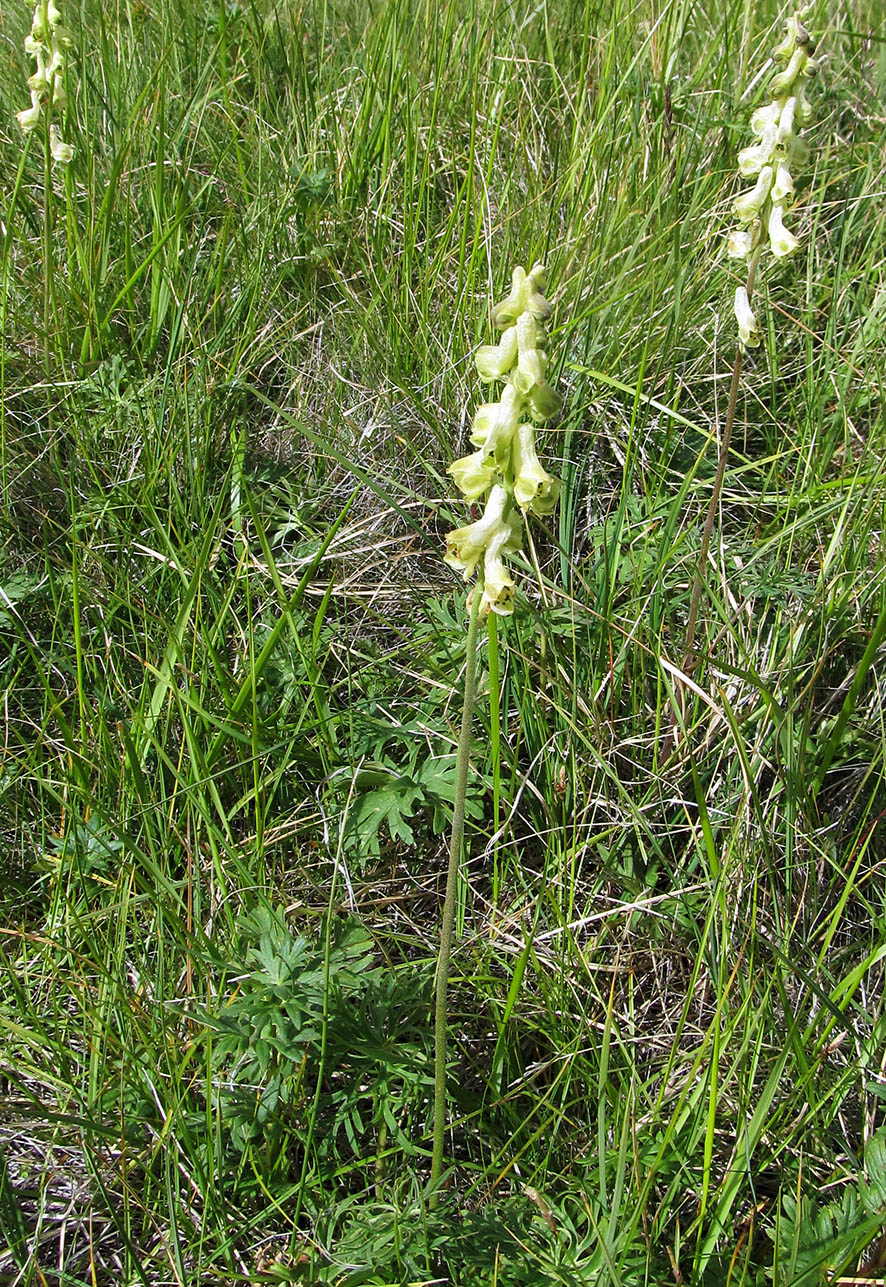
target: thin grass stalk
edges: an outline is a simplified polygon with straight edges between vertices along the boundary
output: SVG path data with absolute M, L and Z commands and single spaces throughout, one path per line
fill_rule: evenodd
M 456 784 L 447 876 L 435 978 L 435 1061 L 434 1126 L 429 1206 L 435 1207 L 439 1196 L 438 1185 L 442 1174 L 446 1112 L 446 1089 L 448 990 L 459 867 L 463 845 L 466 795 L 470 750 L 470 740 L 476 690 L 476 662 L 478 629 L 482 586 L 478 580 L 472 592 L 467 641 L 464 687 L 464 698 L 456 768 Z

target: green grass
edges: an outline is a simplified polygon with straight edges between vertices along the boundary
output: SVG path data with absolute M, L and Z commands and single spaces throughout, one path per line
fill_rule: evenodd
M 796 215 L 803 251 L 757 278 L 764 346 L 745 362 L 725 487 L 708 564 L 680 755 L 661 762 L 734 352 L 733 269 L 724 252 L 737 151 L 766 78 L 751 82 L 781 27 L 773 1 L 508 5 L 490 1 L 280 4 L 67 1 L 63 17 L 75 35 L 66 130 L 78 153 L 53 179 L 50 322 L 46 332 L 43 154 L 13 120 L 25 103 L 27 5 L 4 7 L 0 126 L 0 621 L 3 698 L 0 773 L 0 1282 L 31 1284 L 387 1283 L 813 1285 L 854 1269 L 880 1235 L 884 1214 L 884 756 L 886 267 L 883 214 L 886 54 L 873 0 L 817 8 L 810 21 L 826 57 Z M 465 450 L 470 409 L 485 398 L 470 361 L 514 264 L 545 260 L 555 309 L 550 345 L 566 407 L 542 447 L 565 486 L 556 519 L 535 527 L 517 612 L 484 644 L 451 1006 L 449 1183 L 434 1211 L 427 1208 L 433 1076 L 431 993 L 465 649 L 463 590 L 439 559 L 445 529 L 464 518 L 444 469 Z

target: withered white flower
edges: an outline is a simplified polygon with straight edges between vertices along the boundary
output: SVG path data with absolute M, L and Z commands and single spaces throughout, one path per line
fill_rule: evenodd
M 64 141 L 57 126 L 53 122 L 50 126 L 50 149 L 53 160 L 62 164 L 68 164 L 72 160 L 74 152 L 73 146 Z
M 734 310 L 739 332 L 739 340 L 743 347 L 756 347 L 761 342 L 756 318 L 751 308 L 746 287 L 742 286 L 735 290 Z

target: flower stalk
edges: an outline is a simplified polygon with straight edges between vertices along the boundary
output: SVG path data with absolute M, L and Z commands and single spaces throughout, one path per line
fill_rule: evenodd
M 757 142 L 739 152 L 737 162 L 741 177 L 755 180 L 753 187 L 736 197 L 732 209 L 740 225 L 728 237 L 727 252 L 731 258 L 748 260 L 747 280 L 734 291 L 734 313 L 738 329 L 738 341 L 714 483 L 706 515 L 698 561 L 693 580 L 681 668 L 684 674 L 691 674 L 697 622 L 711 537 L 725 474 L 737 404 L 738 392 L 745 351 L 760 344 L 760 330 L 751 304 L 759 261 L 767 245 L 776 260 L 794 254 L 801 242 L 784 226 L 784 216 L 794 203 L 794 181 L 791 169 L 808 161 L 809 147 L 795 131 L 812 120 L 812 109 L 806 94 L 807 81 L 819 72 L 813 57 L 814 46 L 801 20 L 806 10 L 800 9 L 788 18 L 784 38 L 772 52 L 773 59 L 784 66 L 769 83 L 771 101 L 753 112 L 750 125 Z M 662 760 L 667 760 L 674 749 L 685 689 L 678 679 L 670 725 L 662 748 Z
M 27 80 L 31 103 L 15 115 L 18 123 L 26 137 L 41 128 L 43 137 L 44 173 L 43 247 L 44 265 L 43 317 L 44 331 L 44 366 L 47 382 L 51 376 L 51 340 L 54 278 L 52 252 L 53 217 L 52 200 L 52 164 L 68 165 L 73 158 L 74 149 L 63 137 L 54 115 L 65 110 L 68 102 L 65 81 L 67 53 L 74 45 L 72 33 L 62 24 L 61 14 L 54 0 L 39 0 L 33 12 L 31 29 L 24 43 L 25 52 L 36 61 L 36 69 Z
M 471 728 L 475 701 L 477 638 L 480 621 L 490 616 L 490 622 L 514 612 L 516 585 L 507 559 L 521 549 L 526 512 L 550 516 L 556 505 L 561 483 L 543 468 L 536 453 L 534 424 L 556 415 L 562 399 L 546 381 L 547 359 L 544 325 L 552 310 L 542 293 L 544 269 L 537 263 L 528 275 L 522 267 L 514 269 L 510 294 L 493 311 L 493 323 L 501 333 L 498 344 L 481 346 L 475 357 L 479 377 L 486 382 L 505 382 L 498 401 L 481 404 L 474 416 L 470 438 L 474 452 L 452 463 L 448 471 L 467 500 L 484 502 L 482 517 L 447 534 L 444 560 L 467 580 L 476 572 L 478 577 L 468 597 L 469 620 L 462 715 L 457 757 L 455 800 L 435 978 L 435 1075 L 433 1140 L 429 1203 L 436 1206 L 443 1166 L 446 1119 L 446 1087 L 448 990 L 459 870 L 463 846 Z

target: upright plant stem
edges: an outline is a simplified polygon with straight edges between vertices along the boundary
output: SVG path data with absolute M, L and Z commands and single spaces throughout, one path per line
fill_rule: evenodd
M 44 372 L 47 383 L 47 394 L 51 414 L 51 396 L 49 389 L 52 371 L 51 352 L 51 335 L 53 308 L 53 285 L 52 234 L 53 230 L 51 152 L 49 112 L 47 110 L 44 125 L 44 193 L 43 226 L 44 287 L 43 298 L 44 364 Z
M 474 587 L 468 628 L 462 718 L 458 748 L 456 785 L 448 867 L 435 980 L 435 1063 L 434 1128 L 429 1205 L 435 1206 L 438 1199 L 438 1184 L 442 1173 L 446 1111 L 447 1011 L 449 975 L 456 903 L 458 875 L 464 835 L 465 807 L 470 745 L 470 738 L 476 687 L 476 660 L 479 613 L 482 587 L 478 580 Z
M 743 349 L 738 345 L 733 367 L 729 396 L 716 473 L 703 531 L 700 551 L 693 582 L 688 620 L 683 650 L 682 669 L 687 675 L 693 665 L 692 653 L 695 641 L 698 615 L 704 583 L 707 557 L 725 474 L 734 423 L 739 385 L 743 362 Z M 682 705 L 683 687 L 678 681 L 676 688 L 675 705 L 663 751 L 663 759 L 667 760 L 675 743 L 678 712 Z M 749 301 L 753 293 L 756 270 L 760 252 L 758 247 L 750 262 L 746 288 Z

